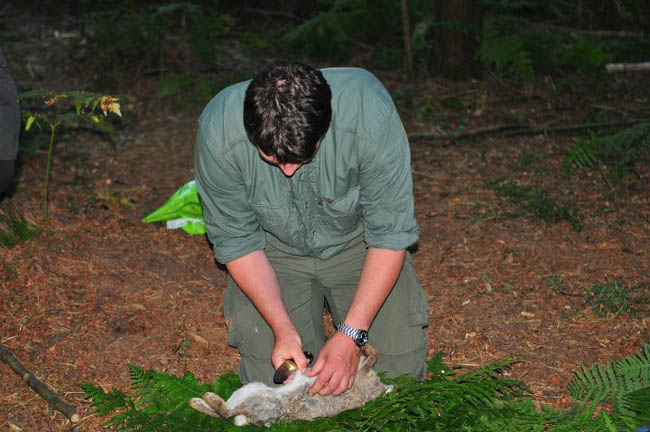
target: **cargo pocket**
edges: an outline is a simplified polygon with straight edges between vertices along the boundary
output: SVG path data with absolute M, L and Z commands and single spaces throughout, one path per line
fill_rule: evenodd
M 228 330 L 228 344 L 239 349 L 241 356 L 256 359 L 263 359 L 268 362 L 270 358 L 273 347 L 274 341 L 273 335 L 267 323 L 259 313 L 252 303 L 236 284 L 232 278 L 228 277 L 228 285 L 224 297 L 224 305 L 223 303 L 224 316 L 230 323 Z
M 402 271 L 394 287 L 378 313 L 370 329 L 370 339 L 369 343 L 375 347 L 380 356 L 400 356 L 412 353 L 419 352 L 426 343 L 427 337 L 424 327 L 427 327 L 428 318 L 426 298 L 419 284 L 411 258 L 407 253 Z
M 428 326 L 428 306 L 426 297 L 423 290 L 420 285 L 410 253 L 407 252 L 405 259 L 404 271 L 408 273 L 404 275 L 409 278 L 409 284 L 411 288 L 409 294 L 409 326 L 414 327 L 424 327 Z
M 234 290 L 239 290 L 239 289 L 232 279 L 233 278 L 228 277 L 228 284 L 224 294 L 223 303 L 223 315 L 227 324 L 228 338 L 228 344 L 233 347 L 238 348 L 241 341 L 241 336 L 238 331 L 238 325 L 236 325 L 235 308 L 235 295 Z

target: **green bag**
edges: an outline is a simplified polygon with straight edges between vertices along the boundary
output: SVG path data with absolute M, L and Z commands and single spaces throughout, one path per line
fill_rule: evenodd
M 203 209 L 200 201 L 195 179 L 184 185 L 175 192 L 164 205 L 141 220 L 146 223 L 166 221 L 167 229 L 174 229 L 181 228 L 186 232 L 192 235 L 206 234 L 203 216 Z

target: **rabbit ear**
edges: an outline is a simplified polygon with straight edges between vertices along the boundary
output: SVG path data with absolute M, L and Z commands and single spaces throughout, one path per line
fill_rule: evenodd
M 375 349 L 370 345 L 366 344 L 362 349 L 363 356 L 360 362 L 359 371 L 363 371 L 363 373 L 368 373 L 376 362 L 377 358 L 377 353 Z
M 220 418 L 222 417 L 210 407 L 203 399 L 199 398 L 191 398 L 189 401 L 189 405 L 195 410 L 213 417 Z
M 227 418 L 232 415 L 225 402 L 221 397 L 214 393 L 207 392 L 202 395 L 202 400 L 216 413 L 220 416 Z

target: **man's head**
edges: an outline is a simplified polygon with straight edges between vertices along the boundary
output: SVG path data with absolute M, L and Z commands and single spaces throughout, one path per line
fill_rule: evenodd
M 302 63 L 283 60 L 277 60 L 259 71 L 248 86 L 244 102 L 244 124 L 248 137 L 258 149 L 265 160 L 278 166 L 287 165 L 298 167 L 307 162 L 315 155 L 320 141 L 327 131 L 331 120 L 331 92 L 328 84 L 320 71 Z M 284 173 L 290 176 L 295 170 L 289 173 Z

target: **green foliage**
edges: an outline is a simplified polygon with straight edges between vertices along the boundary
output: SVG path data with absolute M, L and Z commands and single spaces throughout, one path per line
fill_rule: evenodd
M 593 365 L 589 367 L 583 365 L 579 371 L 575 372 L 572 380 L 569 384 L 568 388 L 573 398 L 580 403 L 573 410 L 590 416 L 601 404 L 608 404 L 613 412 L 618 416 L 614 419 L 610 418 L 611 422 L 623 430 L 631 430 L 650 419 L 650 345 L 645 345 L 641 352 L 625 357 L 619 361 L 609 362 L 604 365 Z
M 22 110 L 22 116 L 25 123 L 25 131 L 29 131 L 34 126 L 51 133 L 56 129 L 63 127 L 77 128 L 86 126 L 104 131 L 113 139 L 113 126 L 108 120 L 108 114 L 112 113 L 121 117 L 119 98 L 105 94 L 80 91 L 72 91 L 58 92 L 47 90 L 32 90 L 20 94 L 21 105 L 26 108 Z
M 510 71 L 520 78 L 532 78 L 534 74 L 530 52 L 524 49 L 524 41 L 520 36 L 514 35 L 486 37 L 476 54 L 476 58 L 483 63 L 494 67 L 497 72 L 503 72 Z
M 618 181 L 623 181 L 628 178 L 634 163 L 645 160 L 650 154 L 650 122 L 644 122 L 621 131 L 613 135 L 600 137 L 591 132 L 589 139 L 575 139 L 569 149 L 564 161 L 564 169 L 566 174 L 572 174 L 575 169 L 597 168 L 606 175 Z
M 463 110 L 467 109 L 464 103 L 459 99 L 455 97 L 451 96 L 450 96 L 440 99 L 439 98 L 439 102 L 442 107 L 450 109 L 457 111 L 463 111 Z
M 404 58 L 403 48 L 384 46 L 378 46 L 372 51 L 371 62 L 373 67 L 386 70 L 397 69 L 401 67 L 403 63 L 403 56 Z
M 116 97 L 101 94 L 79 91 L 57 92 L 42 90 L 33 90 L 21 94 L 22 105 L 31 107 L 22 111 L 22 116 L 25 122 L 25 131 L 29 131 L 35 124 L 39 129 L 46 129 L 50 136 L 49 141 L 44 186 L 44 217 L 45 223 L 49 223 L 49 183 L 52 159 L 57 130 L 63 127 L 78 127 L 85 124 L 93 128 L 98 128 L 106 132 L 112 139 L 113 129 L 111 123 L 106 119 L 109 113 L 121 116 L 120 106 Z
M 565 48 L 562 54 L 562 62 L 567 66 L 573 69 L 578 69 L 582 68 L 589 69 L 596 69 L 601 67 L 607 62 L 611 60 L 612 55 L 604 52 L 602 44 L 583 39 L 579 39 L 569 44 Z
M 154 96 L 155 98 L 159 99 L 170 96 L 176 95 L 188 89 L 192 84 L 192 78 L 190 74 L 186 73 L 179 74 L 169 73 L 164 75 Z
M 344 25 L 348 25 L 359 18 L 361 11 L 357 10 L 343 14 L 338 14 L 328 11 L 318 13 L 314 18 L 294 29 L 285 35 L 282 40 L 286 47 L 301 57 L 312 56 L 316 56 L 334 60 L 340 60 L 344 58 L 349 54 L 349 50 L 352 38 L 345 29 Z M 307 43 L 308 39 L 312 43 Z
M 517 410 L 507 402 L 524 395 L 527 391 L 523 383 L 513 380 L 499 379 L 499 374 L 513 362 L 512 358 L 457 376 L 454 370 L 446 366 L 442 360 L 442 353 L 439 353 L 427 362 L 432 378 L 420 382 L 404 376 L 391 381 L 399 390 L 369 403 L 359 410 L 350 411 L 331 420 L 331 430 L 342 427 L 336 425 L 342 423 L 347 426 L 346 430 L 370 430 L 374 431 L 397 430 L 460 430 L 464 427 L 476 427 L 484 423 L 497 422 L 516 415 Z
M 378 67 L 397 67 L 403 62 L 403 47 L 401 13 L 401 3 L 393 0 L 318 0 L 316 13 L 307 21 L 286 33 L 282 38 L 283 45 L 298 56 L 305 57 L 314 57 L 338 61 L 344 59 L 355 49 L 372 50 L 373 63 Z M 432 0 L 413 0 L 408 3 L 411 23 L 431 21 L 433 4 Z M 432 42 L 425 36 L 421 35 L 416 40 L 413 48 L 415 56 L 427 50 Z
M 244 80 L 250 77 L 245 72 L 238 70 L 213 75 L 209 80 L 202 77 L 187 73 L 175 74 L 177 73 L 169 73 L 164 75 L 153 98 L 160 100 L 164 100 L 182 108 L 203 107 L 216 94 L 221 90 L 230 85 Z
M 7 249 L 11 249 L 18 244 L 29 240 L 41 234 L 42 230 L 25 219 L 23 215 L 11 210 L 7 211 L 0 211 L 0 248 Z
M 427 101 L 419 105 L 410 107 L 409 111 L 410 115 L 419 121 L 431 120 L 435 113 L 438 111 L 436 106 L 432 101 Z
M 311 431 L 348 430 L 371 430 L 375 431 L 392 430 L 455 430 L 456 425 L 469 425 L 494 419 L 500 419 L 515 412 L 506 402 L 525 393 L 525 386 L 518 381 L 498 379 L 499 374 L 513 362 L 511 358 L 465 374 L 453 379 L 455 372 L 442 363 L 442 353 L 429 360 L 429 368 L 432 373 L 432 379 L 421 382 L 405 377 L 393 381 L 400 390 L 378 399 L 357 410 L 351 410 L 333 418 L 326 418 L 311 422 L 299 422 L 274 425 L 271 430 L 296 431 L 305 430 L 306 424 Z M 241 430 L 234 427 L 231 419 L 215 419 L 194 411 L 187 405 L 187 400 L 206 391 L 213 391 L 226 399 L 240 384 L 236 376 L 228 374 L 218 379 L 213 386 L 199 384 L 193 374 L 187 373 L 182 377 L 178 377 L 145 370 L 129 365 L 133 392 L 130 396 L 118 390 L 107 393 L 92 384 L 81 384 L 82 388 L 99 415 L 113 415 L 105 425 L 117 425 L 121 431 L 140 430 L 170 431 L 183 430 Z M 249 426 L 243 430 L 259 430 Z
M 212 385 L 199 384 L 193 374 L 187 373 L 182 377 L 173 376 L 129 366 L 133 390 L 130 396 L 116 389 L 109 393 L 91 384 L 80 385 L 100 416 L 112 416 L 105 425 L 116 426 L 118 431 L 211 431 L 215 430 L 238 431 L 268 430 L 273 431 L 417 431 L 421 430 L 442 431 L 511 432 L 532 431 L 628 431 L 650 418 L 650 345 L 646 345 L 641 352 L 605 366 L 595 365 L 576 372 L 569 388 L 577 404 L 563 413 L 543 406 L 540 413 L 535 407 L 524 384 L 519 381 L 503 379 L 499 376 L 516 360 L 511 358 L 459 375 L 456 370 L 445 366 L 441 352 L 427 362 L 431 377 L 422 382 L 406 377 L 387 380 L 399 389 L 370 402 L 361 408 L 347 411 L 335 417 L 318 419 L 312 422 L 300 421 L 272 425 L 269 429 L 250 426 L 239 428 L 234 426 L 231 419 L 215 419 L 192 410 L 187 403 L 187 399 L 211 390 L 226 399 L 241 384 L 234 374 L 224 375 Z M 608 409 L 596 415 L 596 410 L 604 407 Z
M 557 74 L 576 73 L 581 75 L 575 82 L 583 86 L 599 86 L 608 75 L 602 66 L 610 60 L 633 61 L 645 56 L 649 44 L 640 37 L 630 37 L 629 32 L 620 36 L 609 34 L 602 36 L 591 30 L 599 28 L 597 20 L 605 20 L 600 28 L 629 28 L 630 14 L 623 10 L 629 5 L 623 6 L 623 2 L 613 0 L 582 3 L 578 8 L 574 2 L 559 0 L 550 2 L 535 0 L 480 0 L 486 15 L 480 49 L 476 52 L 476 58 L 499 74 L 509 74 L 522 79 L 528 79 L 540 74 Z M 639 0 L 631 0 L 629 10 L 643 10 Z M 591 24 L 584 26 L 586 16 Z M 618 25 L 611 22 L 620 21 Z
M 200 384 L 192 373 L 187 372 L 181 377 L 142 369 L 130 364 L 129 369 L 133 393 L 127 394 L 115 389 L 108 393 L 99 387 L 89 383 L 80 384 L 86 396 L 91 399 L 91 405 L 97 410 L 97 414 L 104 416 L 113 415 L 106 421 L 105 426 L 117 426 L 119 431 L 191 431 L 235 430 L 231 420 L 214 419 L 194 411 L 186 401 L 209 390 L 227 398 L 241 384 L 238 378 L 233 374 L 224 375 L 213 385 Z
M 650 305 L 650 297 L 639 294 L 634 296 L 634 292 L 640 290 L 642 286 L 627 287 L 614 281 L 603 284 L 594 284 L 588 292 L 585 304 L 591 306 L 593 310 L 601 316 L 606 316 L 610 314 L 618 315 L 623 314 L 629 314 L 633 316 L 640 312 L 648 309 L 643 309 L 641 305 Z
M 95 68 L 103 71 L 102 78 L 119 77 L 128 70 L 131 74 L 135 68 L 138 74 L 149 68 L 177 70 L 183 68 L 192 57 L 198 58 L 203 64 L 213 67 L 218 66 L 216 55 L 221 45 L 220 39 L 231 33 L 236 21 L 232 16 L 224 13 L 218 13 L 211 8 L 206 11 L 193 2 L 177 2 L 148 7 L 127 2 L 122 2 L 114 7 L 90 13 L 88 17 L 94 25 L 94 33 L 90 39 L 91 57 L 96 63 Z
M 549 225 L 564 221 L 569 222 L 575 231 L 580 231 L 582 227 L 581 218 L 577 210 L 572 208 L 563 206 L 558 204 L 538 189 L 532 186 L 520 185 L 516 183 L 501 179 L 491 183 L 489 186 L 494 189 L 497 196 L 504 197 L 511 203 L 518 206 L 518 211 L 510 214 L 511 217 L 529 217 L 536 221 Z
M 23 158 L 28 159 L 37 154 L 37 152 L 43 149 L 47 149 L 49 145 L 50 135 L 47 131 L 42 130 L 37 127 L 36 128 L 32 128 L 28 131 L 22 130 L 20 137 L 19 153 Z

